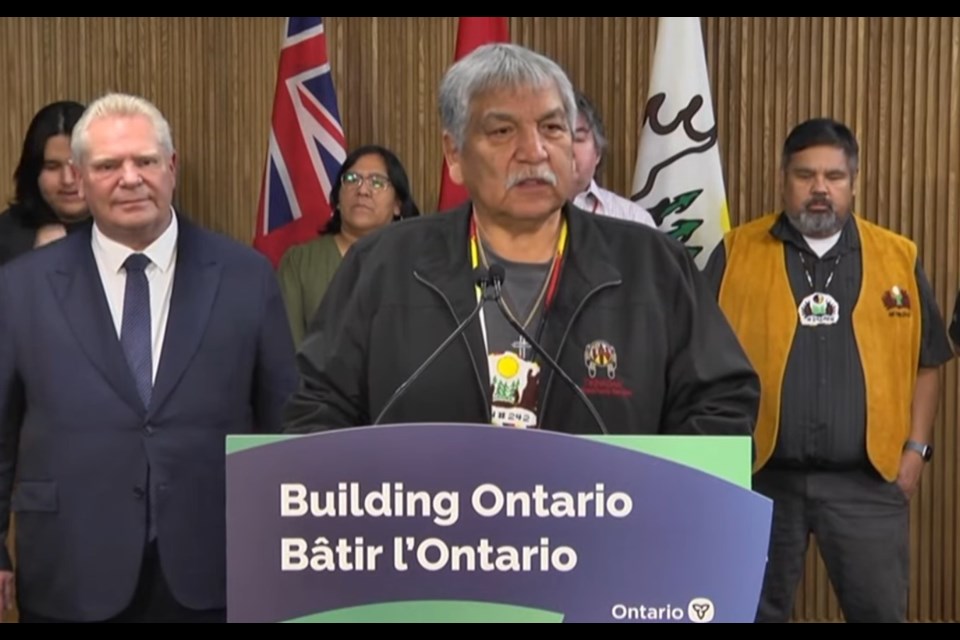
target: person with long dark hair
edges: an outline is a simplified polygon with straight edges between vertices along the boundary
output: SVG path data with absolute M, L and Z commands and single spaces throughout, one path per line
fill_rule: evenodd
M 419 216 L 419 210 L 412 197 L 407 173 L 397 156 L 390 150 L 378 145 L 366 145 L 356 149 L 347 156 L 332 188 L 330 198 L 333 215 L 317 239 L 290 248 L 284 255 L 279 266 L 278 273 L 295 343 L 301 342 L 312 317 L 344 255 L 358 239 L 397 220 Z
M 78 223 L 89 218 L 88 207 L 81 194 L 72 168 L 70 142 L 72 130 L 84 111 L 84 105 L 73 101 L 58 101 L 45 106 L 36 113 L 27 129 L 19 162 L 14 174 L 15 195 L 10 207 L 0 217 L 0 265 L 24 253 L 62 237 Z

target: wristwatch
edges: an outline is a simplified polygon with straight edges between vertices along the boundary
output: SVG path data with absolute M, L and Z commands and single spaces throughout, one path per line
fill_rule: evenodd
M 927 444 L 923 444 L 909 439 L 904 446 L 905 451 L 908 449 L 916 452 L 921 455 L 922 458 L 925 462 L 931 460 L 933 453 L 933 447 Z

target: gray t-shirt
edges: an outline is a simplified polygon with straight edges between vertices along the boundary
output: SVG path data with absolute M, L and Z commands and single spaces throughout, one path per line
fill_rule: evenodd
M 483 312 L 488 350 L 488 362 L 491 378 L 491 392 L 494 422 L 503 426 L 537 427 L 537 405 L 542 368 L 536 361 L 536 352 L 509 323 L 495 301 L 486 301 Z M 483 245 L 483 251 L 489 263 L 503 266 L 505 273 L 502 294 L 505 305 L 528 334 L 536 339 L 541 321 L 552 261 L 540 264 L 519 263 L 505 260 Z

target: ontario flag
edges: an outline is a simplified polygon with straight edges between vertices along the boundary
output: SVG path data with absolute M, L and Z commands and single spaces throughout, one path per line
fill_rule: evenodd
M 332 214 L 329 198 L 332 185 L 346 156 L 346 144 L 339 114 L 327 51 L 323 17 L 288 17 L 286 23 L 285 36 L 281 52 L 272 115 L 267 158 L 260 191 L 254 247 L 268 257 L 276 267 L 288 247 L 315 238 Z
M 509 42 L 509 25 L 507 17 L 459 17 L 457 41 L 454 62 L 458 61 L 480 46 L 493 42 Z M 442 211 L 456 207 L 468 200 L 468 195 L 464 187 L 453 182 L 449 174 L 448 167 L 445 159 L 443 163 L 438 209 Z
M 648 97 L 645 107 L 634 178 L 632 199 L 651 212 L 661 230 L 683 242 L 700 269 L 704 268 L 711 252 L 730 228 L 728 209 L 718 145 L 718 130 L 713 108 L 700 17 L 660 17 Z

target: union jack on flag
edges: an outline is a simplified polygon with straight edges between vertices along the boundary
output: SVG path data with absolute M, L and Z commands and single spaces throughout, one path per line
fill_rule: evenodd
M 346 156 L 346 141 L 341 124 L 326 46 L 323 17 L 289 17 L 286 23 L 285 37 L 281 52 L 273 108 L 267 160 L 260 192 L 254 248 L 268 256 L 276 268 L 287 247 L 313 239 L 333 214 L 328 195 Z

